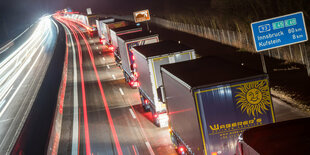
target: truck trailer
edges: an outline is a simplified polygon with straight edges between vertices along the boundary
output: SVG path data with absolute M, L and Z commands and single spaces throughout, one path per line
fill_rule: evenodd
M 100 41 L 101 45 L 102 44 L 104 43 L 102 42 L 104 37 L 103 32 L 103 23 L 110 23 L 115 21 L 115 19 L 111 17 L 103 17 L 105 18 L 100 18 L 96 19 L 96 23 L 98 34 Z
M 140 84 L 139 90 L 141 101 L 143 108 L 147 111 L 151 111 L 154 122 L 157 126 L 164 127 L 168 127 L 168 119 L 166 111 L 166 107 L 165 103 L 160 101 L 159 98 L 158 91 L 157 91 L 162 84 L 162 78 L 160 72 L 160 65 L 168 64 L 195 59 L 195 53 L 194 49 L 187 46 L 183 44 L 180 44 L 174 41 L 162 41 L 157 43 L 133 47 L 133 53 L 135 58 L 135 62 L 137 66 L 135 74 L 138 76 L 138 81 Z
M 111 28 L 117 28 L 126 26 L 130 23 L 127 21 L 126 21 L 115 19 L 114 22 L 112 22 L 102 23 L 102 27 L 101 27 L 103 34 L 103 43 L 108 46 L 112 45 L 111 44 L 111 40 L 110 31 Z
M 262 73 L 257 71 L 249 70 L 240 65 L 236 65 L 214 57 L 204 57 L 195 60 L 166 65 L 161 67 L 165 97 L 169 119 L 169 128 L 171 139 L 179 154 L 214 155 L 231 155 L 235 154 L 238 135 L 247 129 L 276 122 L 270 92 L 268 75 Z
M 121 67 L 123 71 L 125 79 L 125 80 L 132 88 L 136 88 L 139 86 L 139 82 L 137 80 L 137 75 L 135 75 L 135 67 L 136 69 L 135 59 L 132 52 L 132 48 L 136 46 L 139 46 L 159 42 L 159 39 L 158 34 L 153 34 L 145 31 L 141 31 L 141 32 L 132 33 L 119 36 L 118 37 L 118 41 L 119 51 L 122 63 Z
M 121 65 L 121 58 L 119 53 L 118 42 L 118 36 L 119 36 L 123 35 L 137 32 L 141 32 L 142 31 L 142 27 L 139 27 L 134 24 L 130 24 L 132 25 L 124 26 L 126 27 L 113 28 L 110 29 L 111 41 L 112 46 L 114 50 L 114 56 L 116 64 L 120 67 Z

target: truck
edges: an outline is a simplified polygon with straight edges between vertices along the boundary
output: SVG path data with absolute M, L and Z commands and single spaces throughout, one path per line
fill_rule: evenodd
M 96 23 L 98 34 L 99 39 L 101 44 L 103 44 L 104 35 L 103 34 L 103 23 L 110 23 L 115 21 L 115 19 L 111 17 L 100 17 L 102 18 L 97 18 L 96 21 Z
M 133 54 L 135 58 L 135 62 L 137 66 L 135 74 L 138 78 L 138 82 L 140 83 L 139 92 L 142 105 L 145 111 L 151 111 L 154 124 L 160 127 L 168 127 L 168 119 L 166 107 L 165 103 L 159 100 L 158 88 L 162 85 L 162 78 L 160 72 L 160 65 L 168 64 L 195 59 L 195 51 L 194 49 L 183 44 L 179 43 L 175 41 L 162 41 L 160 42 L 141 46 L 137 46 L 133 48 Z
M 169 119 L 169 128 L 171 139 L 176 149 L 179 154 L 216 155 L 231 155 L 235 154 L 238 135 L 247 129 L 267 124 L 274 123 L 275 119 L 272 100 L 271 99 L 268 75 L 258 71 L 248 69 L 241 65 L 237 65 L 215 57 L 203 57 L 198 59 L 172 64 L 162 65 L 161 69 L 163 84 L 162 89 L 164 93 L 160 93 L 165 100 Z
M 294 154 L 310 154 L 310 150 L 309 145 L 310 147 L 309 139 L 310 135 L 309 131 L 310 125 L 310 117 L 302 118 L 269 124 L 253 128 L 246 130 L 240 135 L 238 139 L 238 143 L 236 149 L 236 155 L 273 155 Z
M 103 44 L 110 47 L 111 46 L 111 42 L 110 29 L 113 28 L 117 28 L 126 26 L 130 23 L 129 22 L 121 20 L 116 19 L 112 22 L 102 23 L 102 27 L 101 27 L 103 35 Z M 112 48 L 111 50 L 113 50 Z
M 135 57 L 133 56 L 132 49 L 133 47 L 138 46 L 159 42 L 159 39 L 158 34 L 154 34 L 146 31 L 142 31 L 140 32 L 132 33 L 118 36 L 118 42 L 119 52 L 121 59 L 121 67 L 120 67 L 123 71 L 125 79 L 125 81 L 129 84 L 131 88 L 135 88 L 139 87 L 139 83 L 137 80 L 137 76 L 135 73 L 136 64 L 135 63 Z
M 137 32 L 141 32 L 142 31 L 142 27 L 138 27 L 137 25 L 133 24 L 123 27 L 115 28 L 111 28 L 110 30 L 111 40 L 111 46 L 114 50 L 114 56 L 116 64 L 120 67 L 121 65 L 121 58 L 119 53 L 118 44 L 118 36 L 119 36 L 123 35 Z

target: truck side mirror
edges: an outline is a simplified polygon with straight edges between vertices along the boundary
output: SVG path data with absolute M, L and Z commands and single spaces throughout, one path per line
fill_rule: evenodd
M 157 89 L 158 99 L 162 102 L 164 103 L 166 101 L 165 98 L 164 90 L 163 85 L 159 86 Z

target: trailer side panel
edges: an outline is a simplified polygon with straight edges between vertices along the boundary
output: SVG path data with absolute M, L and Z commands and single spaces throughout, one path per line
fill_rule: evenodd
M 269 83 L 267 77 L 262 77 L 260 78 L 250 79 L 237 82 L 219 85 L 211 87 L 198 89 L 194 91 L 195 100 L 201 131 L 203 133 L 201 138 L 203 141 L 205 154 L 210 154 L 214 152 L 221 152 L 225 155 L 235 154 L 236 143 L 239 135 L 246 129 L 258 126 L 275 122 L 272 102 L 269 87 Z
M 163 83 L 165 87 L 166 103 L 168 113 L 170 122 L 170 126 L 174 133 L 184 141 L 184 145 L 188 145 L 191 149 L 193 153 L 198 154 L 203 154 L 203 145 L 200 131 L 199 127 L 199 123 L 194 102 L 193 96 L 189 89 L 185 87 L 179 82 L 165 72 L 162 72 Z

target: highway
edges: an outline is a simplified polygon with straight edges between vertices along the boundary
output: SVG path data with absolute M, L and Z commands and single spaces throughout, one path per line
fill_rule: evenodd
M 155 154 L 175 154 L 174 148 L 170 141 L 170 137 L 167 128 L 159 128 L 154 126 L 151 122 L 151 117 L 149 113 L 143 112 L 139 98 L 139 94 L 136 89 L 132 89 L 125 83 L 122 71 L 115 65 L 113 54 L 100 44 L 97 37 L 90 37 L 86 28 L 79 23 L 62 18 L 57 19 L 62 22 L 65 27 L 67 37 L 68 55 L 67 59 L 68 63 L 67 69 L 66 84 L 63 105 L 63 113 L 58 152 L 58 154 Z M 308 116 L 307 115 L 295 110 L 278 99 L 274 98 L 273 99 L 277 121 L 281 121 L 304 117 Z
M 5 154 L 11 151 L 21 131 L 31 109 L 45 75 L 48 66 L 53 54 L 57 36 L 58 36 L 58 28 L 52 20 L 47 16 L 42 18 L 28 29 L 20 36 L 8 44 L 12 45 L 2 51 L 0 55 L 1 59 L 0 64 L 0 154 Z
M 155 154 L 176 154 L 169 135 L 168 128 L 158 128 L 153 124 L 150 112 L 144 112 L 140 102 L 138 90 L 130 88 L 125 82 L 121 69 L 115 64 L 113 54 L 107 47 L 100 45 L 98 37 L 90 35 L 88 27 L 78 22 L 55 15 L 54 17 L 62 24 L 65 34 L 66 50 L 56 52 L 65 53 L 64 61 L 54 55 L 59 29 L 55 23 L 48 17 L 42 18 L 19 37 L 1 50 L 0 55 L 0 154 L 9 154 L 13 147 L 17 147 L 18 153 L 28 153 L 41 154 L 43 150 L 49 154 L 84 154 L 88 155 L 111 154 L 130 154 L 134 155 Z M 36 130 L 25 132 L 27 138 L 20 138 L 25 123 L 32 111 L 39 111 L 43 113 L 53 113 L 55 109 L 49 109 L 45 106 L 34 106 L 35 101 L 40 104 L 46 101 L 37 99 L 39 94 L 52 102 L 52 94 L 47 90 L 41 90 L 42 84 L 47 74 L 52 58 L 60 60 L 54 61 L 63 65 L 62 77 L 60 88 L 57 82 L 47 81 L 48 85 L 57 85 L 58 97 L 55 118 L 54 122 L 42 115 L 34 115 L 31 117 L 39 117 L 47 125 L 42 133 L 36 133 L 40 129 L 41 122 L 35 124 Z M 222 48 L 228 48 L 207 40 L 191 35 L 158 27 L 152 27 L 159 35 L 161 40 L 176 40 L 185 43 L 202 51 L 208 49 L 215 52 Z M 282 121 L 310 116 L 289 106 L 277 98 L 273 98 L 276 121 Z M 46 141 L 35 139 L 43 134 L 46 138 L 50 136 L 48 148 L 44 148 Z M 49 135 L 49 129 L 53 124 L 56 130 Z M 14 144 L 18 139 L 20 143 Z
M 59 144 L 58 154 L 155 154 L 175 154 L 167 128 L 157 128 L 151 121 L 151 114 L 143 112 L 140 103 L 139 95 L 137 89 L 132 89 L 125 83 L 122 71 L 115 65 L 113 54 L 99 44 L 98 38 L 90 38 L 88 34 L 83 32 L 87 30 L 79 24 L 63 19 L 58 19 L 64 23 L 67 36 L 68 54 L 68 70 L 63 107 L 63 114 Z

